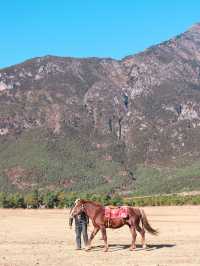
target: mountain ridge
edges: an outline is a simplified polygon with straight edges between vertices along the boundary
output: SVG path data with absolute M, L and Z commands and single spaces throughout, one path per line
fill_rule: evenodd
M 121 57 L 123 58 L 117 59 L 113 57 L 106 57 L 88 56 L 83 57 L 69 56 L 62 56 L 50 54 L 48 54 L 41 56 L 34 57 L 23 61 L 15 64 L 11 64 L 11 65 L 0 68 L 0 72 L 2 70 L 5 70 L 11 67 L 18 65 L 23 64 L 28 61 L 30 61 L 35 59 L 44 58 L 51 58 L 49 57 L 56 58 L 74 59 L 82 60 L 87 59 L 109 59 L 119 61 L 121 61 L 130 57 L 132 57 L 136 55 L 144 52 L 152 47 L 159 45 L 166 42 L 167 41 L 162 41 L 164 42 L 160 42 L 144 49 L 144 51 L 139 52 L 132 54 Z M 180 35 L 184 34 L 191 31 L 196 31 L 200 32 L 200 22 L 196 22 L 198 23 L 194 23 L 188 30 L 187 29 L 184 33 L 178 34 L 171 38 L 169 40 L 173 39 Z
M 38 186 L 45 187 L 52 183 L 54 188 L 61 187 L 66 183 L 66 189 L 80 189 L 80 185 L 83 180 L 88 184 L 96 183 L 90 186 L 92 190 L 98 182 L 99 187 L 112 189 L 127 190 L 134 189 L 140 177 L 139 165 L 150 167 L 172 167 L 191 163 L 199 160 L 200 137 L 200 109 L 199 105 L 200 97 L 200 25 L 198 22 L 187 31 L 165 42 L 151 47 L 140 53 L 120 59 L 90 57 L 81 59 L 69 57 L 48 56 L 31 59 L 19 64 L 0 70 L 0 147 L 15 152 L 15 160 L 10 159 L 7 153 L 1 153 L 0 175 L 5 188 L 5 178 L 13 189 L 26 189 L 20 184 L 29 181 L 28 189 Z M 36 160 L 34 165 L 19 158 L 13 147 L 24 147 L 27 153 L 27 158 L 31 159 L 31 153 L 32 145 L 37 137 L 34 132 L 38 132 L 45 144 L 43 150 L 37 151 L 45 154 L 46 173 L 42 166 L 35 170 L 40 162 Z M 73 149 L 72 155 L 69 166 L 65 157 L 69 149 Z M 56 143 L 57 155 L 61 162 L 56 157 L 52 158 L 52 146 Z M 53 172 L 53 164 L 62 164 L 56 167 L 59 174 Z M 19 172 L 13 182 L 12 172 Z M 59 158 L 59 150 L 65 147 L 63 154 Z M 36 175 L 40 175 L 40 181 L 36 181 Z M 73 168 L 73 160 L 77 163 Z M 34 156 L 39 158 L 36 151 Z M 79 166 L 79 159 L 83 165 Z M 69 168 L 71 173 L 66 173 Z M 86 158 L 87 163 L 82 162 Z M 81 171 L 76 170 L 83 167 Z

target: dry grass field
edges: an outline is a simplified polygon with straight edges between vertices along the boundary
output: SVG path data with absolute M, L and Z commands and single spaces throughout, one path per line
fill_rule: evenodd
M 18 209 L 14 210 L 0 209 L 0 266 L 31 266 L 35 265 L 46 266 L 103 266 L 118 265 L 123 266 L 146 265 L 151 266 L 178 265 L 183 266 L 188 265 L 200 265 L 200 206 L 184 206 L 182 207 L 152 207 L 144 208 L 152 226 L 159 229 L 160 233 L 157 237 L 147 234 L 147 239 L 148 249 L 142 250 L 140 243 L 140 236 L 137 237 L 137 249 L 133 252 L 129 251 L 130 235 L 127 226 L 117 230 L 108 229 L 108 236 L 110 247 L 109 252 L 103 253 L 101 245 L 100 234 L 97 235 L 93 243 L 94 248 L 88 252 L 75 250 L 74 239 L 74 230 L 69 230 L 68 226 L 68 210 L 22 210 Z M 89 231 L 92 231 L 90 226 Z

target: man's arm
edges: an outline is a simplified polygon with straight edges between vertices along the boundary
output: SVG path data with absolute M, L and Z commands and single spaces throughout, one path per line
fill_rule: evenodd
M 69 223 L 70 230 L 72 227 L 73 221 L 73 217 L 71 215 L 72 207 L 70 210 Z
M 73 217 L 70 217 L 69 220 L 69 226 L 71 229 L 73 222 Z
M 86 214 L 86 223 L 89 224 L 89 218 Z

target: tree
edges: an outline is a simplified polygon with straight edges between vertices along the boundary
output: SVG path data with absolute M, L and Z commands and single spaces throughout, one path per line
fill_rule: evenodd
M 11 207 L 10 206 L 8 199 L 8 197 L 7 193 L 3 192 L 1 193 L 0 194 L 0 207 L 7 208 Z
M 22 195 L 19 193 L 14 193 L 16 194 L 11 194 L 9 197 L 9 201 L 10 207 L 15 208 L 25 208 L 25 203 L 23 195 Z
M 27 195 L 25 198 L 25 203 L 27 206 L 27 208 L 38 208 L 39 206 L 39 195 L 38 190 L 36 190 L 28 194 Z
M 58 206 L 58 200 L 57 193 L 53 192 L 49 192 L 45 195 L 44 196 L 44 201 L 45 205 L 49 208 L 53 208 Z

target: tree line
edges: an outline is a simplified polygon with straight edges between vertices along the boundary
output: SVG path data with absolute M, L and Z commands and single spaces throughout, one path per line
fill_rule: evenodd
M 82 198 L 99 202 L 105 205 L 111 205 L 118 206 L 122 205 L 135 206 L 153 206 L 188 205 L 200 205 L 200 195 L 185 195 L 187 196 L 173 194 L 175 195 L 146 196 L 144 197 L 123 197 L 117 194 L 111 196 L 107 194 L 79 194 L 70 192 L 60 191 L 48 192 L 42 193 L 37 190 L 24 194 L 18 192 L 16 193 L 12 193 L 0 192 L 0 207 L 3 208 L 69 208 L 73 206 L 74 201 L 78 198 Z

